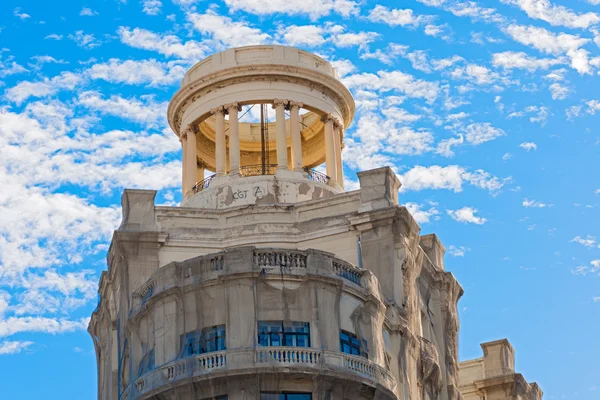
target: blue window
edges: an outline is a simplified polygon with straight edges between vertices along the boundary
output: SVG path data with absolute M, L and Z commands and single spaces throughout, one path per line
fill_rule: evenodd
M 303 347 L 310 347 L 310 334 L 309 323 L 305 322 L 292 322 L 288 324 L 285 324 L 281 321 L 258 321 L 258 343 L 262 346 L 280 346 Z
M 155 353 L 153 348 L 149 352 L 144 355 L 140 362 L 138 376 L 140 376 L 154 369 L 155 367 Z
M 195 331 L 189 332 L 181 336 L 181 340 L 182 356 L 188 356 L 217 351 L 221 351 L 226 349 L 225 341 L 226 339 L 226 330 L 225 325 L 219 325 L 205 328 L 200 331 Z
M 367 357 L 366 348 L 366 341 L 360 341 L 355 334 L 342 330 L 340 333 L 340 351 L 344 353 L 362 356 L 366 358 Z
M 260 396 L 260 400 L 312 400 L 312 393 L 301 393 L 283 392 L 279 393 L 273 392 L 261 392 Z

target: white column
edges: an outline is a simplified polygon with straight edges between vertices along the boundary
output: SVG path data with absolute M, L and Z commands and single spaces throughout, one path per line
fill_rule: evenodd
M 299 110 L 303 105 L 303 103 L 295 102 L 291 101 L 290 104 L 290 111 L 291 141 L 292 153 L 291 151 L 292 161 L 292 169 L 295 171 L 302 171 L 302 156 L 301 133 Z
M 241 106 L 237 103 L 233 103 L 224 106 L 229 115 L 229 147 L 230 167 L 229 174 L 238 175 L 240 168 L 240 146 L 238 116 L 238 112 L 241 111 Z
M 336 162 L 336 180 L 338 184 L 343 190 L 344 187 L 343 170 L 342 155 L 341 157 L 342 147 L 342 139 L 341 141 L 342 133 L 342 126 L 338 124 L 334 128 L 334 146 Z
M 279 99 L 275 99 L 274 102 L 273 107 L 276 111 L 276 150 L 277 158 L 278 170 L 288 170 L 287 161 L 287 148 L 286 137 L 285 114 L 285 106 L 289 101 Z
M 186 177 L 186 170 L 187 148 L 187 134 L 185 128 L 180 134 L 179 139 L 181 143 L 182 147 L 182 198 L 185 198 L 187 192 L 186 187 L 187 182 Z
M 185 131 L 186 140 L 185 146 L 186 150 L 185 155 L 185 191 L 184 195 L 188 196 L 192 195 L 191 190 L 196 184 L 196 165 L 197 167 L 196 159 L 197 155 L 196 142 L 196 131 L 193 126 L 189 125 L 188 126 Z
M 196 182 L 198 183 L 204 180 L 205 176 L 205 169 L 204 164 L 198 163 L 196 173 Z
M 329 184 L 335 187 L 337 179 L 334 144 L 334 118 L 330 115 L 326 115 L 321 119 L 324 123 L 325 146 L 326 166 L 326 172 L 330 179 Z
M 215 159 L 216 157 L 216 176 L 224 176 L 226 173 L 226 146 L 225 129 L 224 108 L 225 107 L 221 106 L 211 110 L 211 113 L 215 114 L 216 120 Z

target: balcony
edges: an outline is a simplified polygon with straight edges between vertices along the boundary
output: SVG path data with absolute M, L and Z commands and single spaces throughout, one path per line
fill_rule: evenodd
M 317 349 L 293 347 L 258 347 L 254 348 L 224 351 L 191 356 L 167 363 L 154 369 L 136 380 L 121 395 L 120 400 L 127 400 L 130 396 L 141 399 L 150 397 L 161 392 L 163 388 L 171 388 L 176 385 L 218 376 L 231 376 L 253 373 L 273 373 L 274 367 L 281 373 L 327 374 L 337 378 L 361 381 L 365 384 L 387 391 L 390 397 L 395 397 L 396 383 L 389 371 L 377 364 L 365 358 L 332 351 L 325 351 Z
M 159 293 L 187 284 L 187 280 L 194 277 L 202 281 L 208 281 L 217 279 L 221 276 L 236 273 L 257 273 L 267 278 L 273 274 L 279 277 L 283 275 L 293 279 L 304 276 L 327 277 L 336 277 L 341 278 L 348 283 L 347 287 L 352 290 L 366 291 L 379 290 L 363 278 L 365 271 L 343 260 L 333 257 L 328 253 L 315 250 L 303 250 L 244 247 L 227 251 L 200 256 L 180 263 L 172 263 L 162 268 L 143 285 L 133 293 L 133 302 L 132 315 L 140 311 L 143 305 Z M 232 256 L 234 260 L 247 259 L 247 265 L 238 265 L 234 268 L 230 267 L 229 261 Z M 182 280 L 173 281 L 174 277 L 182 277 Z M 232 255 L 244 251 L 245 255 Z

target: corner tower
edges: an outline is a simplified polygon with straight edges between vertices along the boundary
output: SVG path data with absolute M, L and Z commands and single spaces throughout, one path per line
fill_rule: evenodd
M 353 118 L 354 102 L 330 64 L 313 54 L 283 46 L 253 46 L 228 50 L 201 61 L 186 74 L 169 107 L 169 122 L 183 145 L 183 200 L 180 208 L 154 205 L 155 190 L 124 190 L 122 224 L 114 233 L 107 259 L 109 268 L 101 276 L 98 305 L 88 327 L 96 348 L 98 368 L 98 398 L 104 400 L 156 399 L 198 400 L 203 399 L 260 400 L 457 400 L 457 303 L 463 291 L 450 272 L 444 271 L 444 248 L 435 235 L 420 236 L 420 228 L 406 208 L 398 204 L 399 180 L 389 167 L 359 172 L 360 190 L 344 192 L 341 156 L 343 135 Z M 262 108 L 260 122 L 243 121 L 240 106 Z M 266 119 L 267 106 L 275 106 L 275 122 Z M 325 162 L 324 175 L 311 170 Z
M 170 126 L 182 142 L 183 163 L 182 178 L 183 206 L 218 208 L 232 205 L 251 204 L 262 201 L 289 203 L 324 197 L 340 192 L 343 188 L 343 174 L 341 154 L 344 130 L 351 124 L 356 106 L 350 93 L 339 80 L 331 64 L 316 55 L 292 47 L 276 46 L 249 46 L 231 49 L 215 54 L 196 64 L 185 74 L 180 88 L 170 103 L 168 113 Z M 219 188 L 219 195 L 203 193 L 207 187 Z M 313 169 L 325 162 L 326 174 Z M 259 122 L 252 122 L 252 115 L 259 116 Z

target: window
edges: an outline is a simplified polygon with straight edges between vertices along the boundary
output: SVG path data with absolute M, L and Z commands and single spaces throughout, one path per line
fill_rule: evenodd
M 154 369 L 155 365 L 155 353 L 153 348 L 149 352 L 144 355 L 140 362 L 138 376 L 140 376 Z
M 285 324 L 281 321 L 258 321 L 258 343 L 262 346 L 281 346 L 304 347 L 310 347 L 310 334 L 309 323 L 305 322 L 292 322 L 288 324 Z
M 299 393 L 283 392 L 279 393 L 271 392 L 261 392 L 260 396 L 260 400 L 312 400 L 312 393 Z
M 218 325 L 202 329 L 202 331 L 193 331 L 181 336 L 181 341 L 182 355 L 185 356 L 192 356 L 191 355 L 217 351 L 221 351 L 226 349 L 225 341 L 226 335 L 225 325 Z
M 366 347 L 366 342 L 364 339 L 361 346 L 361 342 L 355 334 L 342 330 L 340 333 L 340 351 L 344 353 L 355 355 L 359 355 L 367 358 Z

